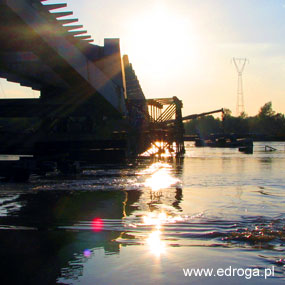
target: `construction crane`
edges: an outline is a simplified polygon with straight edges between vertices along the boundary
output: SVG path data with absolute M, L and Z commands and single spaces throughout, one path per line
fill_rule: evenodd
M 208 112 L 206 112 L 198 114 L 194 114 L 183 117 L 182 116 L 182 121 L 185 121 L 195 119 L 199 117 L 210 115 L 216 113 L 222 112 L 223 115 L 224 113 L 224 109 L 222 108 L 220 109 Z
M 186 116 L 182 117 L 182 121 L 186 121 L 198 118 L 199 117 L 201 117 L 217 113 L 222 112 L 223 115 L 224 113 L 224 109 L 223 108 L 216 110 L 197 114 L 193 114 Z M 165 123 L 172 123 L 176 121 L 174 120 L 169 120 L 167 121 L 163 122 Z

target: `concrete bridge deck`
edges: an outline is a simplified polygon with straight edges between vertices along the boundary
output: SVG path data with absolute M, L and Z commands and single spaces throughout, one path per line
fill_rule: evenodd
M 113 153 L 120 158 L 128 154 L 136 155 L 146 150 L 156 140 L 164 140 L 169 150 L 176 144 L 176 154 L 182 155 L 184 149 L 182 116 L 181 112 L 182 102 L 175 97 L 162 99 L 146 100 L 138 79 L 127 56 L 121 57 L 119 39 L 105 39 L 104 46 L 93 45 L 91 39 L 81 25 L 73 25 L 78 19 L 64 18 L 73 12 L 53 12 L 60 8 L 66 7 L 66 4 L 43 5 L 45 1 L 33 0 L 0 0 L 0 77 L 40 91 L 40 99 L 0 99 L 0 120 L 1 154 L 30 154 L 45 160 L 48 155 L 51 160 L 58 160 L 65 153 L 70 160 L 91 159 L 95 160 L 102 156 L 111 157 Z
M 123 82 L 119 40 L 111 39 L 106 39 L 104 47 L 100 47 L 90 44 L 89 37 L 82 36 L 86 31 L 76 29 L 81 26 L 68 27 L 64 25 L 69 21 L 59 21 L 60 17 L 67 14 L 49 12 L 66 5 L 61 4 L 55 5 L 42 5 L 43 1 L 29 0 L 0 0 L 1 9 L 0 20 L 1 29 L 0 34 L 0 76 L 24 86 L 28 86 L 41 91 L 41 100 L 58 101 L 75 104 L 91 96 L 95 97 L 99 104 L 104 105 L 104 109 L 110 113 L 117 112 L 126 115 L 125 99 L 126 95 Z

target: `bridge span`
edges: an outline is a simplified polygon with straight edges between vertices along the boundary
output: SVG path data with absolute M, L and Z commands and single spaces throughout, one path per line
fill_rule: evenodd
M 71 17 L 72 11 L 57 12 L 67 4 L 44 4 L 45 0 L 0 0 L 0 77 L 27 87 L 40 91 L 40 97 L 36 99 L 29 98 L 21 99 L 0 99 L 0 154 L 31 155 L 37 163 L 52 161 L 62 165 L 66 162 L 84 161 L 91 162 L 121 160 L 127 157 L 142 155 L 154 156 L 166 154 L 181 157 L 184 152 L 184 133 L 183 120 L 192 118 L 182 116 L 182 101 L 175 96 L 171 98 L 146 99 L 138 79 L 127 55 L 121 57 L 120 39 L 105 39 L 103 46 L 96 45 L 81 25 L 75 24 L 78 20 Z
M 131 155 L 135 156 L 146 151 L 156 140 L 163 141 L 171 152 L 181 156 L 183 149 L 183 127 L 181 119 L 182 102 L 175 98 L 146 100 L 135 71 L 127 56 L 121 57 L 119 39 L 104 39 L 104 46 L 93 45 L 91 38 L 81 25 L 75 25 L 78 19 L 70 18 L 73 12 L 56 12 L 67 4 L 56 4 L 44 5 L 45 1 L 33 0 L 0 0 L 1 13 L 0 18 L 0 77 L 40 91 L 40 99 L 0 99 L 1 144 L 0 154 L 29 154 L 42 159 L 96 160 L 116 157 L 120 158 Z M 175 120 L 165 125 L 165 118 Z M 175 150 L 171 147 L 174 143 L 177 146 Z M 156 117 L 158 113 L 162 114 L 160 118 Z M 152 113 L 156 107 L 157 114 Z M 169 106 L 163 111 L 165 104 Z M 176 132 L 172 131 L 175 124 Z M 181 135 L 177 135 L 178 128 Z M 161 153 L 161 149 L 156 153 Z

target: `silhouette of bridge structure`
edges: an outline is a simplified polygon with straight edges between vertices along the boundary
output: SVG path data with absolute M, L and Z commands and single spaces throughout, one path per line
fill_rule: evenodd
M 0 77 L 27 87 L 40 91 L 40 98 L 0 99 L 0 123 L 9 120 L 8 124 L 1 125 L 0 134 L 1 139 L 0 154 L 33 155 L 36 159 L 57 161 L 66 160 L 89 160 L 94 161 L 121 158 L 131 155 L 135 156 L 144 152 L 157 140 L 164 143 L 155 154 L 160 154 L 167 149 L 178 156 L 183 154 L 184 149 L 182 115 L 181 114 L 182 102 L 176 98 L 146 100 L 138 79 L 132 66 L 129 62 L 128 56 L 121 57 L 119 39 L 105 39 L 103 46 L 94 45 L 91 38 L 81 25 L 75 24 L 78 20 L 70 17 L 72 12 L 61 12 L 67 4 L 45 4 L 43 0 L 0 0 L 0 44 Z

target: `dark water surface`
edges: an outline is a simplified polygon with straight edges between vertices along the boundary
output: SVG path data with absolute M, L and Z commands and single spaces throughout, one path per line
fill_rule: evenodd
M 188 144 L 186 157 L 182 160 L 142 160 L 123 165 L 97 165 L 76 176 L 62 176 L 53 174 L 44 178 L 34 177 L 27 183 L 0 183 L 0 256 L 1 284 L 190 284 L 285 284 L 285 143 L 259 143 L 255 143 L 253 155 L 240 154 L 237 149 L 196 148 Z M 227 270 L 223 276 L 198 276 L 185 277 L 183 270 L 190 269 L 213 269 L 213 275 L 219 270 Z M 264 152 L 265 144 L 275 147 L 277 152 Z M 265 273 L 272 274 L 265 279 Z M 252 275 L 258 271 L 260 276 Z

